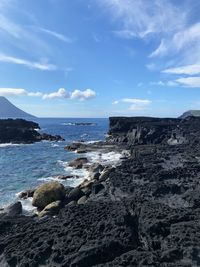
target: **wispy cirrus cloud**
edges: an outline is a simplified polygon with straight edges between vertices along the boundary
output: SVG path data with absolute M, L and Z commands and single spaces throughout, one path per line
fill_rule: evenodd
M 60 67 L 48 63 L 50 57 L 56 63 L 55 50 L 55 46 L 53 42 L 49 42 L 48 35 L 55 39 L 68 44 L 72 43 L 76 39 L 73 39 L 59 32 L 51 30 L 47 27 L 42 27 L 40 22 L 38 20 L 36 15 L 29 10 L 23 9 L 23 5 L 19 7 L 19 0 L 0 0 L 0 29 L 1 49 L 0 53 L 5 53 L 2 51 L 6 51 L 6 55 L 11 53 L 7 51 L 11 51 L 13 56 L 7 56 L 7 59 L 4 58 L 1 62 L 20 64 L 26 66 L 30 68 L 44 70 L 54 70 Z M 18 55 L 30 53 L 30 46 L 32 58 L 35 58 L 35 62 L 31 62 L 27 60 L 21 59 Z M 40 58 L 48 58 L 47 62 L 40 62 Z M 61 69 L 64 71 L 64 68 Z
M 74 39 L 68 37 L 63 34 L 47 29 L 43 28 L 36 28 L 36 29 L 49 35 L 52 36 L 57 39 L 61 41 L 69 44 L 74 42 Z
M 117 21 L 116 25 L 117 29 L 112 30 L 118 37 L 126 39 L 134 39 L 136 38 L 142 40 L 147 39 L 153 41 L 155 44 L 155 48 L 149 53 L 148 58 L 151 58 L 151 64 L 147 63 L 146 66 L 150 71 L 157 71 L 170 75 L 180 75 L 179 79 L 174 80 L 168 77 L 170 81 L 161 81 L 165 86 L 178 85 L 192 86 L 191 84 L 198 86 L 197 77 L 189 78 L 181 76 L 184 75 L 200 75 L 200 18 L 193 14 L 200 10 L 200 6 L 198 2 L 193 0 L 189 1 L 183 0 L 181 3 L 170 0 L 157 0 L 153 1 L 139 0 L 98 0 L 99 4 L 104 6 L 108 12 L 110 12 L 114 21 Z
M 46 71 L 52 71 L 57 69 L 57 67 L 55 65 L 43 62 L 36 62 L 27 60 L 20 58 L 15 57 L 3 54 L 0 54 L 0 62 L 10 63 L 13 64 L 22 65 L 32 69 L 36 69 Z
M 98 0 L 99 4 L 105 8 L 106 7 L 111 14 L 113 18 L 120 21 L 119 29 L 115 30 L 115 33 L 119 36 L 125 38 L 144 38 L 148 36 L 148 35 L 164 33 L 168 34 L 182 28 L 185 23 L 186 13 L 180 6 L 178 7 L 174 5 L 170 1 L 164 0 L 148 1 L 144 0 Z

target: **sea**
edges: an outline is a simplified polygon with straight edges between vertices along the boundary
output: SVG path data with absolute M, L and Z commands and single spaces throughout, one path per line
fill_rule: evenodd
M 59 180 L 58 177 L 62 175 L 75 175 L 80 178 L 74 178 L 63 181 L 64 185 L 73 186 L 77 185 L 86 178 L 87 174 L 85 170 L 75 170 L 69 167 L 68 163 L 79 156 L 75 153 L 64 150 L 65 146 L 75 141 L 93 142 L 96 141 L 105 140 L 106 133 L 108 132 L 109 119 L 104 119 L 58 118 L 37 118 L 32 120 L 37 122 L 41 128 L 39 131 L 54 135 L 61 135 L 66 141 L 54 142 L 44 141 L 32 144 L 0 144 L 0 208 L 4 207 L 16 201 L 20 192 L 28 189 L 32 189 L 43 183 L 54 180 Z M 91 152 L 88 156 L 94 163 L 98 158 L 98 154 Z M 25 201 L 24 200 L 23 207 L 26 210 L 30 209 L 30 203 Z M 104 160 L 111 160 L 115 155 L 109 154 L 104 156 Z M 89 125 L 84 125 L 84 123 L 89 123 Z M 80 126 L 76 124 L 82 123 Z

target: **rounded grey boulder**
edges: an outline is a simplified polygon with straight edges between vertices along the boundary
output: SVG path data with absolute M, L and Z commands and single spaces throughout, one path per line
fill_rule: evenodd
M 34 193 L 33 198 L 32 205 L 40 209 L 44 209 L 47 205 L 55 201 L 62 200 L 64 199 L 65 195 L 65 189 L 63 185 L 57 182 L 49 182 L 38 187 Z

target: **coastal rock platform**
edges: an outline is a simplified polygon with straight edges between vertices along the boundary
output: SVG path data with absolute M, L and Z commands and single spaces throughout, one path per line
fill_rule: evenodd
M 85 197 L 85 201 L 66 203 L 56 216 L 35 217 L 17 216 L 13 218 L 0 218 L 0 266 L 54 266 L 87 267 L 94 266 L 103 267 L 120 266 L 183 267 L 200 266 L 200 131 L 200 118 L 174 119 L 158 119 L 145 124 L 145 119 L 111 118 L 110 136 L 105 144 L 129 148 L 130 154 L 129 158 L 122 160 L 120 165 L 110 169 L 95 180 L 90 188 L 88 181 L 89 194 L 87 196 L 84 190 L 84 196 L 79 195 L 79 199 Z M 72 190 L 79 192 L 84 188 L 80 186 Z

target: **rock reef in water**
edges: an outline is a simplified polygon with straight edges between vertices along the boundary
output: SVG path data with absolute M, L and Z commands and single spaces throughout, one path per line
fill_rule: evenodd
M 70 204 L 62 208 L 56 217 L 45 217 L 41 219 L 25 217 L 5 218 L 0 219 L 0 266 L 34 266 L 105 267 L 138 266 L 165 267 L 200 266 L 200 187 L 199 183 L 200 171 L 200 118 L 190 118 L 186 120 L 176 119 L 134 118 L 110 118 L 110 137 L 104 144 L 105 148 L 111 144 L 130 149 L 131 155 L 128 159 L 122 161 L 121 165 L 109 170 L 96 179 L 92 186 L 88 183 L 87 187 L 90 191 L 86 197 L 85 188 L 81 187 L 70 190 L 68 196 L 72 200 Z M 80 202 L 76 205 L 75 196 Z M 57 207 L 59 203 L 51 204 Z
M 54 136 L 44 133 L 40 133 L 34 129 L 40 129 L 39 125 L 35 122 L 29 121 L 22 119 L 0 119 L 0 143 L 31 143 L 38 142 L 43 140 L 54 141 L 58 141 L 63 140 L 61 136 L 57 135 L 58 136 Z

